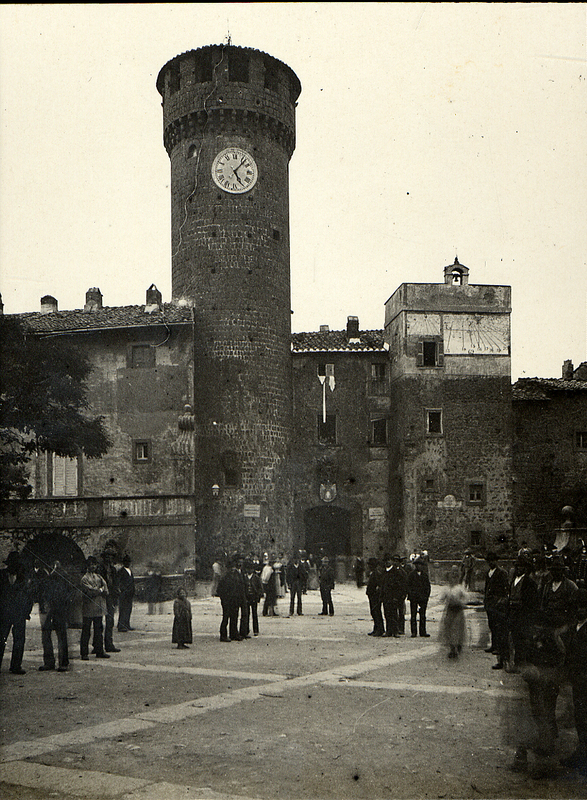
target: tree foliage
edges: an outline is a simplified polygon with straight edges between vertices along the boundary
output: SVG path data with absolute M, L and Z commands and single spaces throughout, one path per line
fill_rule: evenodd
M 45 451 L 66 457 L 76 457 L 82 454 L 88 458 L 98 458 L 106 452 L 111 444 L 102 418 L 90 414 L 86 381 L 93 367 L 84 352 L 61 336 L 39 336 L 27 331 L 26 324 L 16 317 L 2 317 L 0 323 L 0 497 L 7 497 L 15 493 L 22 498 L 31 491 L 26 478 L 26 464 L 34 452 Z

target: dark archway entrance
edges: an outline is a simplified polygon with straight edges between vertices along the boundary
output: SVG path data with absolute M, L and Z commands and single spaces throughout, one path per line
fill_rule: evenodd
M 86 559 L 80 547 L 69 537 L 61 533 L 52 532 L 37 534 L 34 538 L 28 541 L 22 552 L 23 559 L 30 562 L 31 567 L 35 558 L 39 559 L 50 570 L 55 560 L 59 560 L 63 569 L 67 574 L 81 576 L 85 571 L 85 565 Z
M 307 509 L 304 514 L 305 532 L 305 548 L 307 552 L 316 555 L 323 549 L 330 558 L 337 555 L 349 556 L 351 552 L 351 535 L 350 512 L 346 509 L 336 506 L 325 505 Z

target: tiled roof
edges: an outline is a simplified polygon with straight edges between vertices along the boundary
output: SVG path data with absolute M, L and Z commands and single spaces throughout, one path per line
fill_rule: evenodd
M 353 338 L 349 339 L 346 330 L 326 331 L 297 333 L 292 334 L 292 352 L 297 353 L 310 352 L 367 351 L 386 351 L 387 347 L 384 342 L 383 330 L 360 331 L 357 339 Z
M 569 380 L 565 379 L 521 378 L 513 385 L 513 400 L 549 400 L 556 392 L 587 392 L 587 381 L 575 379 Z
M 114 328 L 136 327 L 157 324 L 184 324 L 192 322 L 192 311 L 190 307 L 164 303 L 162 312 L 158 310 L 151 312 L 145 310 L 145 306 L 133 306 L 107 307 L 91 311 L 78 310 L 58 311 L 47 313 L 36 312 L 19 314 L 13 316 L 20 318 L 26 327 L 37 333 L 67 333 L 102 330 Z

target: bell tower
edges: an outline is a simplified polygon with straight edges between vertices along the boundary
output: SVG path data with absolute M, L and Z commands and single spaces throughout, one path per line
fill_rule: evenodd
M 171 162 L 172 288 L 174 302 L 185 302 L 193 307 L 194 330 L 195 436 L 195 490 L 198 513 L 199 538 L 229 547 L 285 549 L 291 538 L 291 494 L 288 467 L 292 420 L 290 271 L 288 169 L 295 145 L 295 106 L 302 86 L 291 68 L 261 51 L 227 45 L 212 45 L 178 55 L 166 64 L 159 73 L 156 86 L 163 99 L 164 143 Z

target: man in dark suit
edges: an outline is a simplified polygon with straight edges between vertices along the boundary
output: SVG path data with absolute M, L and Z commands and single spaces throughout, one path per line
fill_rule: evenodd
M 410 603 L 411 636 L 414 638 L 418 636 L 418 628 L 420 637 L 430 637 L 426 630 L 426 614 L 427 606 L 431 591 L 431 586 L 429 578 L 424 568 L 423 562 L 418 558 L 416 558 L 407 579 L 407 596 Z M 419 627 L 418 624 L 418 615 L 419 617 Z
M 486 652 L 491 652 L 497 655 L 499 661 L 491 668 L 496 669 L 504 668 L 508 658 L 508 637 L 507 620 L 509 589 L 509 581 L 507 572 L 502 568 L 498 566 L 498 557 L 495 552 L 489 551 L 486 556 L 489 569 L 486 576 L 484 594 L 484 604 L 491 636 L 491 644 Z
M 398 554 L 391 558 L 386 556 L 386 566 L 381 582 L 381 596 L 386 627 L 385 636 L 399 638 L 401 629 L 400 615 L 403 614 L 403 606 L 407 593 L 407 576 L 401 565 L 401 558 Z
M 118 572 L 118 602 L 119 606 L 118 623 L 117 627 L 119 632 L 125 632 L 133 630 L 130 624 L 130 619 L 135 591 L 135 582 L 131 567 L 131 557 L 126 553 L 123 558 L 122 567 Z
M 539 596 L 538 587 L 531 575 L 533 565 L 530 557 L 522 553 L 518 555 L 514 568 L 514 572 L 510 581 L 507 624 L 512 648 L 510 655 L 510 671 L 519 672 L 521 666 L 526 663 L 530 641 L 530 633 L 535 620 L 539 605 Z
M 370 558 L 368 564 L 370 569 L 370 573 L 367 582 L 366 591 L 369 601 L 370 611 L 373 622 L 373 629 L 368 635 L 379 637 L 384 635 L 385 630 L 384 625 L 382 609 L 381 590 L 381 583 L 383 572 L 383 568 L 380 562 L 375 558 Z
M 218 584 L 217 594 L 221 601 L 222 609 L 222 619 L 220 627 L 220 642 L 240 641 L 243 639 L 238 630 L 239 611 L 247 604 L 244 580 L 239 568 L 241 559 L 237 556 L 233 556 L 227 571 Z
M 43 649 L 43 665 L 39 667 L 39 671 L 49 671 L 55 669 L 55 656 L 52 639 L 52 632 L 56 634 L 58 650 L 58 671 L 63 672 L 68 670 L 69 664 L 67 627 L 70 603 L 74 588 L 63 571 L 59 561 L 55 561 L 52 570 L 44 584 L 44 600 L 46 604 L 46 610 L 41 627 L 41 633 Z
M 295 553 L 292 560 L 288 565 L 286 571 L 286 579 L 290 592 L 290 603 L 289 616 L 293 616 L 297 597 L 297 614 L 302 616 L 302 593 L 307 580 L 307 575 L 299 555 Z
M 332 591 L 335 585 L 335 576 L 334 569 L 328 557 L 324 556 L 321 564 L 319 578 L 319 583 L 322 602 L 322 608 L 321 615 L 334 615 L 334 607 L 332 597 Z
M 242 610 L 241 615 L 239 634 L 243 638 L 250 638 L 250 624 L 251 618 L 254 637 L 259 635 L 258 613 L 258 604 L 263 595 L 263 586 L 259 575 L 255 572 L 253 562 L 249 560 L 244 563 L 242 574 L 244 584 L 246 601 L 245 606 Z
M 14 674 L 23 675 L 26 671 L 22 668 L 26 631 L 26 622 L 30 617 L 33 603 L 29 583 L 26 578 L 25 571 L 17 551 L 12 551 L 5 561 L 6 569 L 0 570 L 0 666 L 3 657 L 8 635 L 12 631 L 13 642 L 11 659 L 9 671 Z

